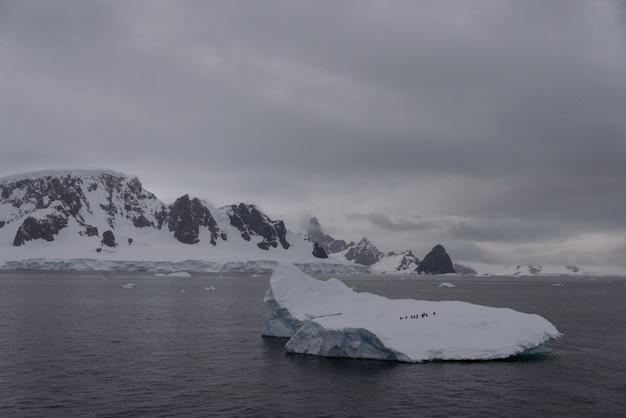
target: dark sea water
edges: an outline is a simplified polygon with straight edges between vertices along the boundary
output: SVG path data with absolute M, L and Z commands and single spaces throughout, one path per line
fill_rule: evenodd
M 190 278 L 157 277 L 147 274 L 1 272 L 0 277 L 0 417 L 173 416 L 259 416 L 263 417 L 356 416 L 398 416 L 449 417 L 456 416 L 547 417 L 626 417 L 626 279 L 590 278 L 391 278 L 368 276 L 338 277 L 358 291 L 366 291 L 394 298 L 464 301 L 540 314 L 552 322 L 565 336 L 547 345 L 553 352 L 542 356 L 490 362 L 437 362 L 414 364 L 324 358 L 284 354 L 284 340 L 260 337 L 265 310 L 262 301 L 270 277 L 198 274 Z M 437 288 L 442 281 L 453 281 L 457 288 Z M 138 284 L 136 289 L 121 288 L 130 281 Z M 215 292 L 204 289 L 214 285 Z

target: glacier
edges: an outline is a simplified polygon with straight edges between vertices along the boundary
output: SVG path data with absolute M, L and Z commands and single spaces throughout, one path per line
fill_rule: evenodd
M 199 260 L 167 261 L 125 260 L 103 260 L 87 258 L 66 259 L 48 258 L 33 258 L 21 260 L 8 261 L 0 265 L 0 271 L 5 270 L 63 271 L 81 271 L 86 272 L 97 271 L 120 272 L 153 272 L 159 274 L 169 274 L 181 272 L 236 273 L 247 274 L 271 274 L 280 263 L 275 260 L 258 260 L 222 262 Z M 302 262 L 294 264 L 302 270 L 310 274 L 323 274 L 327 275 L 336 274 L 349 274 L 356 275 L 372 273 L 369 267 L 352 264 L 325 262 L 315 263 Z
M 315 279 L 293 265 L 281 264 L 273 272 L 264 300 L 267 311 L 261 332 L 263 336 L 289 338 L 285 345 L 287 352 L 331 357 L 386 360 L 405 362 L 418 362 L 438 360 L 488 360 L 501 359 L 524 353 L 542 346 L 546 341 L 558 338 L 562 335 L 549 321 L 538 315 L 519 312 L 508 308 L 495 308 L 458 301 L 393 300 L 369 293 L 358 293 L 335 278 L 324 281 Z

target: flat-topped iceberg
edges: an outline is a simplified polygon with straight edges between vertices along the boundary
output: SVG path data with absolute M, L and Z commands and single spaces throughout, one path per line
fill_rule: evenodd
M 550 322 L 538 315 L 518 312 L 507 308 L 494 308 L 457 301 L 394 300 L 368 293 L 357 293 L 337 279 L 317 280 L 307 275 L 292 265 L 280 265 L 273 273 L 264 300 L 267 312 L 262 332 L 263 336 L 290 337 L 285 346 L 288 352 L 324 356 L 416 362 L 435 360 L 481 360 L 500 359 L 524 353 L 562 335 Z

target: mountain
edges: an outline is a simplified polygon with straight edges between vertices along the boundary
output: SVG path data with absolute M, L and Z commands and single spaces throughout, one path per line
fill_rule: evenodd
M 424 273 L 427 274 L 439 274 L 456 273 L 454 269 L 453 264 L 450 257 L 442 245 L 438 244 L 427 254 L 417 268 L 416 272 L 420 274 Z
M 384 258 L 384 254 L 379 250 L 365 237 L 359 242 L 359 243 L 349 249 L 345 253 L 345 258 L 358 264 L 370 266 L 378 262 Z
M 230 220 L 230 224 L 238 229 L 243 239 L 247 241 L 251 241 L 251 236 L 257 236 L 262 237 L 262 241 L 256 245 L 263 250 L 268 250 L 271 248 L 277 248 L 279 242 L 283 249 L 289 249 L 291 245 L 286 238 L 286 229 L 283 221 L 274 221 L 260 211 L 256 206 L 241 203 L 238 205 L 232 205 L 227 208 L 227 213 Z
M 329 235 L 325 235 L 317 218 L 313 217 L 312 216 L 307 227 L 306 235 L 309 240 L 318 244 L 325 252 L 327 254 L 339 253 L 355 245 L 354 242 L 347 243 L 345 240 L 338 240 Z
M 106 231 L 113 231 L 119 224 L 129 228 L 161 228 L 168 220 L 168 208 L 151 193 L 144 190 L 136 177 L 129 178 L 113 172 L 107 171 L 73 173 L 64 171 L 36 173 L 21 177 L 8 178 L 0 181 L 0 227 L 4 233 L 14 232 L 13 246 L 21 246 L 30 241 L 39 240 L 54 241 L 62 230 L 72 226 L 84 238 L 99 236 Z
M 107 170 L 55 170 L 19 175 L 0 179 L 0 264 L 10 261 L 40 258 L 45 259 L 75 259 L 161 261 L 203 260 L 223 263 L 261 260 L 286 261 L 296 263 L 322 263 L 346 266 L 355 265 L 339 256 L 322 261 L 312 255 L 314 245 L 302 236 L 289 231 L 282 220 L 273 220 L 254 205 L 242 203 L 212 209 L 203 201 L 185 194 L 168 206 L 144 188 L 138 178 Z M 361 267 L 355 266 L 358 271 L 365 271 Z
M 407 250 L 399 253 L 391 252 L 387 254 L 381 260 L 371 267 L 376 271 L 382 274 L 409 274 L 414 273 L 420 262 L 418 258 L 413 254 L 411 250 Z
M 384 254 L 368 239 L 364 237 L 356 246 L 352 241 L 349 245 L 343 240 L 338 240 L 324 233 L 318 219 L 314 217 L 310 221 L 307 228 L 307 238 L 317 244 L 327 253 L 334 253 L 333 249 L 343 248 L 343 254 L 346 259 L 362 265 L 369 266 L 375 271 L 382 274 L 441 274 L 455 272 L 450 258 L 441 245 L 436 246 L 425 258 L 422 262 L 414 255 L 410 249 L 399 253 L 391 252 Z M 477 274 L 471 267 L 459 265 L 459 271 L 465 274 Z
M 197 198 L 190 199 L 188 193 L 176 200 L 173 204 L 168 207 L 169 212 L 163 215 L 167 220 L 168 230 L 174 233 L 174 236 L 179 242 L 189 244 L 197 244 L 200 240 L 199 236 L 201 227 L 207 228 L 210 233 L 210 243 L 215 246 L 220 237 L 224 242 L 228 237 L 218 226 L 215 220 L 207 207 Z
M 144 188 L 138 178 L 107 170 L 54 170 L 12 176 L 0 179 L 0 268 L 137 270 L 186 268 L 207 271 L 266 271 L 279 262 L 295 263 L 308 271 L 326 274 L 375 271 L 381 273 L 439 273 L 455 271 L 460 274 L 519 276 L 623 276 L 623 270 L 609 266 L 590 267 L 522 265 L 481 265 L 473 262 L 471 267 L 452 263 L 444 248 L 438 245 L 420 262 L 411 251 L 383 254 L 366 237 L 356 245 L 324 234 L 317 218 L 312 218 L 306 236 L 291 232 L 282 220 L 273 220 L 254 204 L 242 203 L 213 208 L 203 201 L 185 194 L 168 205 Z

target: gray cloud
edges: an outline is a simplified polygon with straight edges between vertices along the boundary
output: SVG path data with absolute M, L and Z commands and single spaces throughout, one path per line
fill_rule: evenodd
M 626 121 L 622 115 L 626 105 L 626 38 L 623 1 L 441 1 L 407 2 L 346 1 L 174 2 L 133 1 L 119 2 L 62 0 L 43 4 L 29 1 L 0 2 L 0 132 L 3 143 L 0 175 L 52 167 L 83 166 L 105 167 L 139 176 L 148 188 L 166 201 L 185 193 L 197 194 L 218 206 L 244 200 L 259 204 L 273 216 L 291 220 L 296 228 L 303 213 L 313 213 L 328 230 L 352 240 L 367 235 L 385 249 L 433 245 L 444 240 L 471 259 L 492 261 L 523 253 L 533 259 L 576 237 L 602 234 L 618 248 L 626 227 L 622 214 L 626 211 Z M 550 255 L 550 259 L 572 261 L 595 251 L 593 242 Z M 505 254 L 491 248 L 501 242 L 522 246 Z
M 352 212 L 346 216 L 348 220 L 356 220 L 368 222 L 374 226 L 383 229 L 394 232 L 421 231 L 426 231 L 436 229 L 441 229 L 448 226 L 453 222 L 444 220 L 422 220 L 416 219 L 392 220 L 386 215 L 382 213 L 363 214 L 355 212 Z

